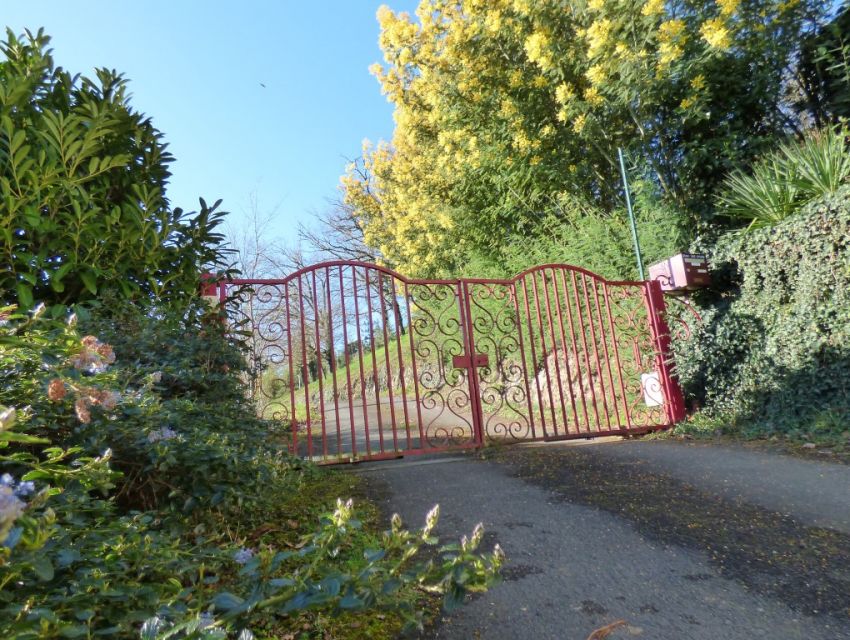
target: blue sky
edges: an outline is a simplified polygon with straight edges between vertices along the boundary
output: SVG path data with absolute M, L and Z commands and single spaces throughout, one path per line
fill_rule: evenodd
M 292 241 L 299 221 L 308 221 L 312 213 L 325 208 L 328 197 L 333 199 L 346 159 L 358 155 L 362 139 L 388 138 L 392 130 L 391 108 L 366 68 L 381 58 L 375 14 L 380 0 L 290 1 L 249 1 L 147 0 L 140 2 L 93 0 L 82 2 L 31 0 L 3 4 L 3 20 L 14 32 L 42 27 L 51 35 L 56 63 L 71 71 L 90 74 L 95 67 L 104 66 L 121 70 L 131 80 L 132 105 L 153 118 L 177 159 L 168 193 L 173 204 L 194 211 L 199 195 L 211 202 L 219 197 L 237 225 L 255 196 L 261 212 L 275 211 L 273 234 Z M 386 3 L 396 10 L 414 10 L 415 0 L 391 0 Z

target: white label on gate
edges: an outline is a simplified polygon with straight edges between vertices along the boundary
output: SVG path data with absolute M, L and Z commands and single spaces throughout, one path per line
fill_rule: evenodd
M 664 402 L 662 387 L 657 372 L 646 373 L 641 374 L 641 384 L 643 391 L 644 401 L 647 407 L 663 406 Z

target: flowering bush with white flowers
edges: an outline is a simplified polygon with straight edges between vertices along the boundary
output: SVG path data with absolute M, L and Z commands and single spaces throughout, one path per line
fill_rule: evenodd
M 378 608 L 419 625 L 418 592 L 444 592 L 447 607 L 459 603 L 466 592 L 486 589 L 502 564 L 501 551 L 480 555 L 481 528 L 459 545 L 441 547 L 418 563 L 423 547 L 437 544 L 433 531 L 439 511 L 429 513 L 424 529 L 408 532 L 397 517 L 382 536 L 360 526 L 351 500 L 330 504 L 328 494 L 298 502 L 300 495 L 313 495 L 322 484 L 339 489 L 341 477 L 296 460 L 275 444 L 274 425 L 258 419 L 243 394 L 239 376 L 245 367 L 238 345 L 229 341 L 215 317 L 200 305 L 153 312 L 106 306 L 67 320 L 50 319 L 39 309 L 27 315 L 0 308 L 0 637 L 10 639 L 67 637 L 164 638 L 254 638 L 254 632 L 274 637 L 297 629 L 300 634 L 323 612 L 344 617 Z

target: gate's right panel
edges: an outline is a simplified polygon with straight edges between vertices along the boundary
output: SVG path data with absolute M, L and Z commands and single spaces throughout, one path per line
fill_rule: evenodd
M 524 346 L 518 352 L 518 364 L 525 374 L 528 398 L 525 409 L 537 437 L 552 439 L 641 432 L 667 425 L 656 341 L 651 326 L 646 283 L 630 282 L 608 282 L 585 270 L 562 265 L 543 265 L 517 276 L 512 285 L 518 333 L 517 340 Z

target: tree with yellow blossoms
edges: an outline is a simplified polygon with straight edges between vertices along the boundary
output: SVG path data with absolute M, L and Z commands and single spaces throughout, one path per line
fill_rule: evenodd
M 366 240 L 385 260 L 413 276 L 453 272 L 472 255 L 491 253 L 508 240 L 530 232 L 543 214 L 556 210 L 563 215 L 581 215 L 557 206 L 566 197 L 580 197 L 607 212 L 622 205 L 615 150 L 620 146 L 642 167 L 662 198 L 690 211 L 695 223 L 722 177 L 732 167 L 757 155 L 779 133 L 800 125 L 798 116 L 788 109 L 788 80 L 801 35 L 825 18 L 824 2 L 809 0 L 422 0 L 414 17 L 382 6 L 377 13 L 384 61 L 371 69 L 395 110 L 393 140 L 364 146 L 362 158 L 342 178 L 343 198 L 363 226 Z

